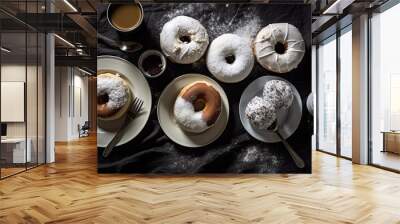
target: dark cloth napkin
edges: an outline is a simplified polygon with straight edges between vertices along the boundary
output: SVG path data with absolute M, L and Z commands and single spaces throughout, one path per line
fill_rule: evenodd
M 261 28 L 271 23 L 288 22 L 299 28 L 306 43 L 306 53 L 303 60 L 298 68 L 286 74 L 275 74 L 264 69 L 256 62 L 253 71 L 244 81 L 234 84 L 219 83 L 224 89 L 228 97 L 230 105 L 230 114 L 227 128 L 219 139 L 210 145 L 200 148 L 188 148 L 180 146 L 172 141 L 165 135 L 158 122 L 156 108 L 159 97 L 164 88 L 175 78 L 186 73 L 199 73 L 212 77 L 206 67 L 204 58 L 192 65 L 179 65 L 168 61 L 167 69 L 161 77 L 154 79 L 147 79 L 151 88 L 153 103 L 150 117 L 145 127 L 137 137 L 127 144 L 114 149 L 108 158 L 102 158 L 103 148 L 99 148 L 98 157 L 98 172 L 103 173 L 121 172 L 126 173 L 154 173 L 177 174 L 214 173 L 311 173 L 311 140 L 313 120 L 307 111 L 305 104 L 307 96 L 311 91 L 311 8 L 307 5 L 227 4 L 209 4 L 165 3 L 163 4 L 144 4 L 145 18 L 139 30 L 129 33 L 120 33 L 114 30 L 109 24 L 106 17 L 106 5 L 98 7 L 98 32 L 115 40 L 125 40 L 136 41 L 145 46 L 143 50 L 136 53 L 126 54 L 110 47 L 99 40 L 98 45 L 98 55 L 113 55 L 126 59 L 136 65 L 140 54 L 145 50 L 150 49 L 160 50 L 159 37 L 163 24 L 174 17 L 180 15 L 190 16 L 199 20 L 208 30 L 210 42 L 219 35 L 237 30 L 238 26 L 247 25 L 251 30 L 252 26 L 244 23 L 249 20 L 258 17 Z M 300 125 L 296 132 L 287 140 L 306 163 L 306 167 L 302 169 L 297 168 L 287 151 L 281 143 L 267 144 L 254 139 L 244 129 L 239 118 L 238 104 L 243 91 L 254 79 L 266 75 L 280 76 L 288 80 L 296 87 L 300 94 L 303 102 L 303 113 Z

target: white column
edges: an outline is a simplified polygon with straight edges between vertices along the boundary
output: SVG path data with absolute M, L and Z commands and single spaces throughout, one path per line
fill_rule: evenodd
M 51 163 L 55 161 L 55 146 L 54 142 L 55 130 L 55 43 L 53 34 L 47 34 L 46 39 L 47 50 L 46 55 L 47 59 L 46 84 L 47 89 L 46 90 L 46 95 L 47 99 L 46 106 L 47 104 L 46 111 L 46 116 L 47 114 L 46 121 L 46 141 L 47 145 L 46 152 L 46 163 Z
M 368 164 L 368 15 L 362 15 L 361 16 L 353 19 L 352 29 L 353 31 L 352 38 L 353 54 L 352 58 L 353 64 L 352 95 L 353 93 L 352 108 L 352 159 L 354 163 L 363 164 Z
M 46 163 L 50 163 L 55 162 L 55 101 L 55 43 L 54 34 L 50 33 L 46 35 Z M 46 1 L 47 12 L 54 12 L 54 6 L 50 1 Z

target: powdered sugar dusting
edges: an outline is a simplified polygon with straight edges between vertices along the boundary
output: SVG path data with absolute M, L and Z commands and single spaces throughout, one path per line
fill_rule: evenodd
M 182 4 L 178 7 L 167 11 L 164 16 L 160 18 L 158 28 L 160 33 L 164 24 L 175 17 L 183 15 L 192 17 L 200 21 L 200 22 L 207 30 L 211 42 L 212 40 L 225 33 L 234 33 L 248 40 L 250 44 L 262 26 L 261 19 L 254 12 L 256 6 L 248 6 L 244 7 L 233 4 L 226 4 L 225 6 L 226 10 L 232 10 L 232 16 L 227 18 L 226 13 L 220 13 L 220 11 L 215 9 L 222 6 L 215 4 L 211 4 L 191 3 L 189 4 Z
M 228 82 L 232 83 L 241 81 L 249 75 L 253 67 L 254 63 L 254 58 L 252 50 L 250 46 L 244 42 L 246 40 L 238 35 L 232 34 L 223 34 L 214 40 L 211 44 L 208 51 L 207 58 L 207 66 L 210 72 L 218 79 L 224 82 Z M 231 62 L 227 62 L 226 57 L 234 55 L 234 60 Z
M 104 74 L 98 75 L 97 80 L 97 96 L 107 95 L 109 99 L 106 106 L 112 110 L 116 110 L 119 109 L 125 105 L 127 103 L 128 99 L 128 92 L 129 90 L 122 79 L 116 76 L 109 73 Z
M 195 111 L 193 105 L 182 97 L 178 96 L 175 102 L 174 109 L 174 115 L 176 119 L 176 121 L 188 131 L 198 133 L 203 131 L 207 129 L 208 128 L 207 124 L 202 117 L 202 111 L 196 112 Z
M 160 43 L 163 53 L 173 61 L 177 63 L 184 64 L 189 64 L 194 62 L 201 58 L 205 52 L 208 46 L 209 42 L 207 33 L 205 28 L 196 20 L 190 17 L 184 16 L 177 16 L 165 24 L 160 35 Z M 186 43 L 182 42 L 177 36 L 186 36 L 190 38 L 190 42 Z
M 247 40 L 250 45 L 254 39 L 257 33 L 261 28 L 261 21 L 259 17 L 252 17 L 254 18 L 249 19 L 251 18 L 246 19 L 247 23 L 242 26 L 237 28 L 233 33 L 238 35 Z

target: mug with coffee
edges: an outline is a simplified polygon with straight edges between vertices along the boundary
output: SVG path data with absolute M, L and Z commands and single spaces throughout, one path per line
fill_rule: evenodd
M 124 32 L 129 32 L 134 30 L 139 27 L 143 20 L 144 15 L 142 6 L 137 0 L 135 3 L 129 4 L 109 4 L 107 12 L 107 16 L 108 20 L 112 27 L 119 31 Z

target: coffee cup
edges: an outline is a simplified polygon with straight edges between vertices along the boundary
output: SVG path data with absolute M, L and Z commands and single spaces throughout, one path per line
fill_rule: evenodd
M 107 17 L 108 21 L 113 28 L 121 32 L 128 32 L 132 31 L 136 29 L 140 26 L 142 22 L 144 17 L 144 13 L 143 8 L 139 1 L 135 1 L 135 3 L 123 4 L 110 3 L 107 10 Z

